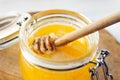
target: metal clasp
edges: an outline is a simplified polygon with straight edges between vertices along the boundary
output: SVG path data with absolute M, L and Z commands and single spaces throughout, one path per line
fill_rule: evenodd
M 99 52 L 98 50 L 98 55 L 96 61 L 97 59 L 97 62 L 93 62 L 91 63 L 96 64 L 96 66 L 92 68 L 90 68 L 90 74 L 91 80 L 113 80 L 113 76 L 109 73 L 109 70 L 107 65 L 105 61 L 105 58 L 110 54 L 109 51 L 105 50 L 100 50 Z
M 22 23 L 28 20 L 28 17 L 24 17 L 23 20 L 24 21 L 17 22 L 17 25 L 22 26 Z

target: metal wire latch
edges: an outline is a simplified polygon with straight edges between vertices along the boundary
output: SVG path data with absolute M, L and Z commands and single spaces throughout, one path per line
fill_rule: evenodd
M 91 63 L 96 64 L 96 66 L 92 68 L 90 68 L 90 74 L 91 80 L 113 80 L 113 76 L 109 73 L 109 70 L 107 65 L 105 61 L 105 58 L 110 54 L 109 51 L 105 50 L 100 50 L 99 52 L 98 50 L 97 62 L 93 62 Z

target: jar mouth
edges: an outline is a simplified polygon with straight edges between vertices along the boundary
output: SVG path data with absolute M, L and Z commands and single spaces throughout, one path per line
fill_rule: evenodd
M 32 25 L 33 26 L 36 27 L 35 25 L 37 24 L 38 26 L 37 21 L 47 20 L 46 19 L 50 17 L 56 18 L 54 17 L 57 16 L 67 17 L 67 19 L 72 19 L 79 22 L 82 21 L 84 26 L 91 23 L 91 22 L 88 18 L 81 14 L 76 13 L 71 11 L 65 10 L 46 10 L 48 11 L 44 11 L 36 14 L 32 16 L 32 18 L 28 21 L 24 27 L 22 25 L 20 32 L 20 44 L 22 52 L 23 55 L 26 60 L 31 63 L 36 65 L 52 69 L 69 69 L 77 67 L 85 64 L 89 62 L 93 57 L 94 56 L 97 49 L 99 37 L 98 36 L 98 32 L 96 32 L 92 34 L 88 35 L 90 36 L 89 38 L 93 37 L 92 38 L 92 39 L 94 38 L 95 39 L 93 43 L 93 41 L 90 41 L 93 45 L 89 52 L 93 53 L 90 55 L 88 55 L 90 56 L 82 59 L 83 60 L 76 59 L 78 60 L 66 61 L 58 61 L 44 60 L 44 59 L 33 52 L 28 45 L 28 44 L 27 40 L 29 36 L 31 33 L 32 30 L 34 30 L 34 29 L 30 29 Z M 29 35 L 28 34 L 26 33 L 29 33 Z M 42 23 L 41 24 L 42 26 Z M 77 23 L 76 24 L 77 26 Z

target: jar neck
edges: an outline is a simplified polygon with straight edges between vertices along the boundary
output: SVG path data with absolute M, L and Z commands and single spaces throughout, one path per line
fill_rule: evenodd
M 63 69 L 71 69 L 75 68 L 80 67 L 89 62 L 89 61 L 95 54 L 97 48 L 98 40 L 98 34 L 97 32 L 93 34 L 89 35 L 87 39 L 91 40 L 89 42 L 89 51 L 87 51 L 93 53 L 87 57 L 82 59 L 83 60 L 79 60 L 79 59 L 75 61 L 74 60 L 72 61 L 68 61 L 60 62 L 45 60 L 43 59 L 30 49 L 29 45 L 28 44 L 28 39 L 29 37 L 32 33 L 33 32 L 39 28 L 39 26 L 43 26 L 45 25 L 57 23 L 62 24 L 66 24 L 74 26 L 81 28 L 82 28 L 86 25 L 92 22 L 84 16 L 80 14 L 78 14 L 74 12 L 63 10 L 47 10 L 49 11 L 44 11 L 36 14 L 32 16 L 32 17 L 25 26 L 21 28 L 20 33 L 20 44 L 22 53 L 25 59 L 29 62 L 36 65 L 47 68 L 52 69 L 60 70 Z M 95 39 L 97 40 L 94 40 Z

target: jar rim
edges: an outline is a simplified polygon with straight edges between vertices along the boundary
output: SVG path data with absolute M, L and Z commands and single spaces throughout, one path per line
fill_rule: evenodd
M 30 20 L 26 23 L 24 27 L 21 27 L 20 34 L 20 42 L 21 50 L 25 52 L 22 53 L 24 58 L 31 63 L 39 66 L 46 67 L 52 69 L 70 69 L 72 67 L 77 67 L 87 63 L 89 62 L 84 59 L 81 61 L 79 61 L 71 63 L 64 64 L 52 63 L 51 65 L 51 62 L 42 60 L 41 61 L 40 57 L 39 57 L 35 54 L 34 54 L 26 43 L 23 37 L 24 37 L 24 34 L 23 34 L 25 30 L 25 27 L 29 25 L 31 22 L 31 21 L 35 20 L 39 17 L 41 17 L 47 15 L 51 15 L 53 13 L 54 14 L 59 13 L 64 14 L 68 14 L 79 18 L 83 18 L 81 19 L 83 20 L 88 24 L 92 22 L 86 17 L 82 14 L 79 14 L 75 12 L 66 10 L 61 10 L 58 9 L 54 10 L 49 10 L 43 11 L 33 15 Z M 94 32 L 96 33 L 92 33 L 97 36 L 97 37 L 99 40 L 98 36 L 98 32 Z M 88 58 L 90 61 L 91 56 L 90 58 Z M 97 47 L 96 45 L 96 49 L 97 51 Z M 97 44 L 98 46 L 98 41 Z M 57 66 L 55 65 L 57 64 Z M 93 55 L 92 56 L 93 58 Z

